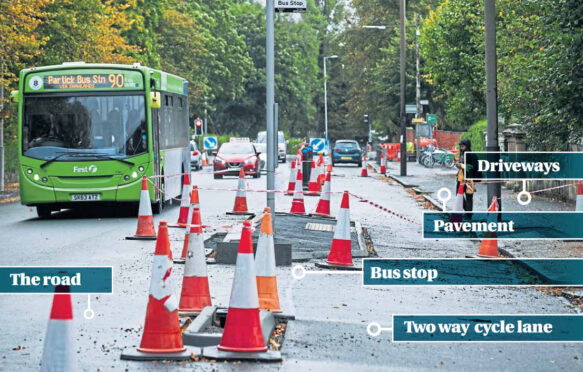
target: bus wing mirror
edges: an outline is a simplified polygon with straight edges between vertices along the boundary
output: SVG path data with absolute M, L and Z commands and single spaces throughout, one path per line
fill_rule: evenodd
M 160 92 L 151 92 L 150 95 L 150 104 L 151 108 L 155 109 L 159 109 L 161 106 L 161 97 Z
M 16 103 L 20 102 L 19 101 L 19 92 L 18 90 L 14 90 L 10 92 L 10 96 L 12 101 Z

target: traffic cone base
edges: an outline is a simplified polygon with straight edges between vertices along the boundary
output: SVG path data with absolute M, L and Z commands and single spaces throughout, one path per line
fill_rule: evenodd
M 250 309 L 246 308 L 235 308 L 229 307 L 225 325 L 225 329 L 229 328 L 229 332 L 224 332 L 218 349 L 225 351 L 254 352 L 259 352 L 266 351 L 267 347 L 263 338 L 259 315 L 259 308 Z M 248 345 L 246 346 L 238 346 L 240 345 Z
M 259 306 L 261 309 L 268 310 L 275 313 L 279 313 L 282 312 L 278 296 L 277 285 L 277 280 L 275 276 L 269 276 L 265 277 L 261 276 L 256 276 L 257 283 L 259 302 Z

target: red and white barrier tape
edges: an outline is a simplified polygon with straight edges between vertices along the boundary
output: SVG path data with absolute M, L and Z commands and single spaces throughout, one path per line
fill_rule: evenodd
M 360 201 L 365 202 L 372 206 L 385 212 L 395 217 L 414 224 L 421 226 L 421 223 L 420 223 L 409 218 L 405 216 L 380 205 L 364 198 L 351 192 L 349 192 L 350 195 L 360 200 Z

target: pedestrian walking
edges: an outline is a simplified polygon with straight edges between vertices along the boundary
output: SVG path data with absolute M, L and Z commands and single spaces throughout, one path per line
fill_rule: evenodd
M 476 190 L 474 181 L 470 179 L 474 179 L 479 178 L 477 155 L 473 154 L 464 154 L 471 151 L 471 141 L 467 139 L 464 139 L 459 142 L 460 154 L 459 162 L 456 165 L 458 169 L 456 186 L 456 190 L 458 190 L 460 184 L 464 184 L 464 192 L 463 207 L 464 211 L 473 211 L 473 196 Z M 465 178 L 469 178 L 469 181 Z

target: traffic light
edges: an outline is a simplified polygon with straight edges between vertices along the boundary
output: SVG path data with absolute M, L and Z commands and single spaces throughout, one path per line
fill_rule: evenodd
M 202 124 L 203 126 L 203 120 L 199 118 L 197 118 L 194 123 L 195 124 L 194 127 L 195 135 L 199 136 L 203 134 L 203 129 Z
M 369 123 L 369 118 L 368 114 L 364 114 L 364 123 L 367 124 Z

